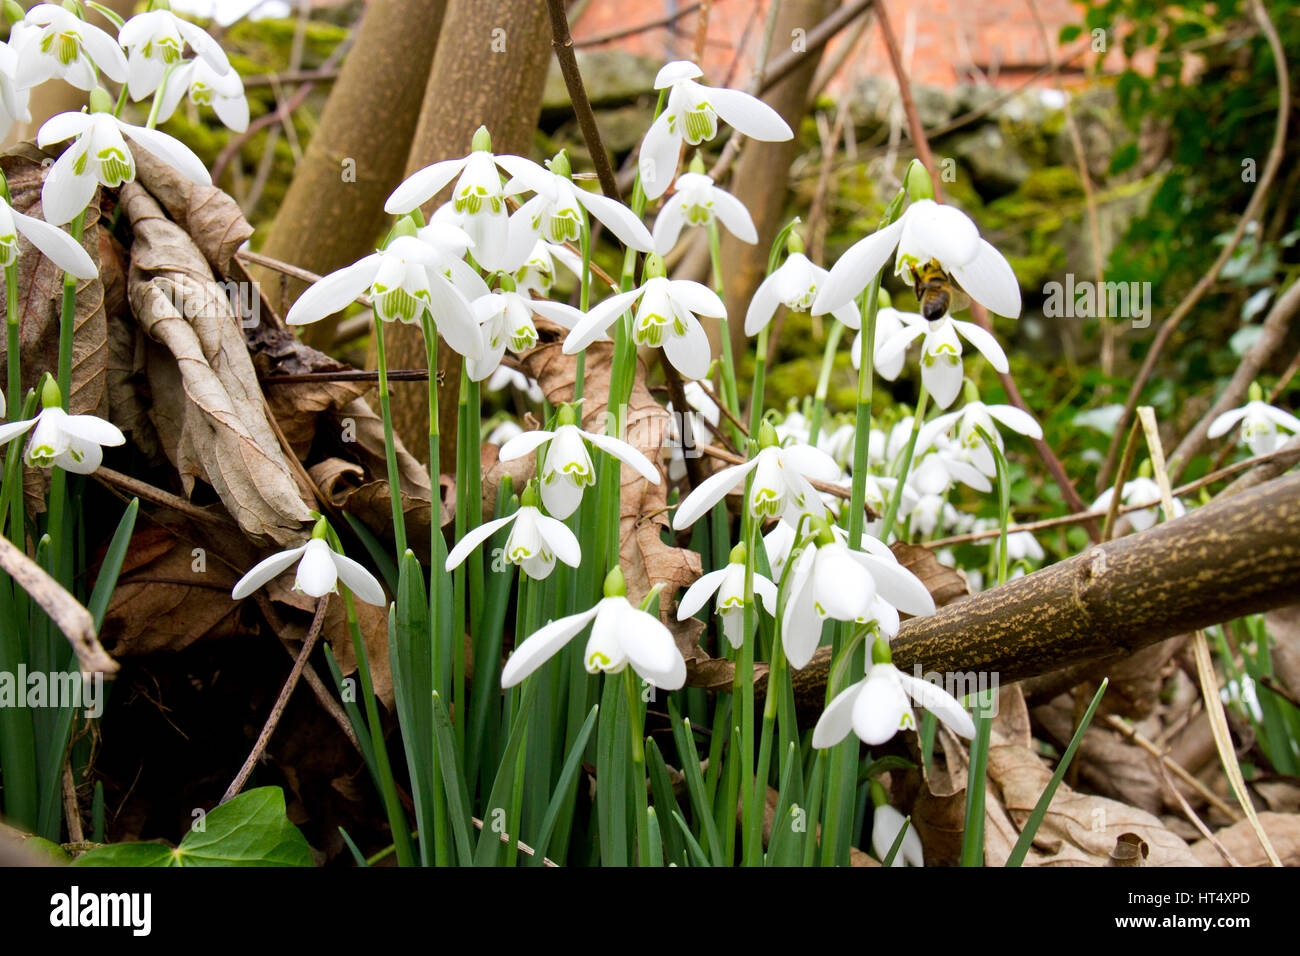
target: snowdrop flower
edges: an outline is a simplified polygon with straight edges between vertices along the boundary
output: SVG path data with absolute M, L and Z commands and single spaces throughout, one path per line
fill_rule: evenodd
M 556 518 L 565 519 L 574 513 L 580 504 L 584 488 L 596 482 L 594 467 L 586 446 L 591 444 L 629 466 L 652 484 L 659 484 L 659 471 L 640 451 L 623 441 L 611 436 L 584 431 L 577 426 L 575 405 L 563 405 L 556 413 L 557 428 L 553 431 L 539 430 L 526 432 L 508 441 L 499 450 L 499 460 L 509 461 L 522 457 L 543 444 L 549 443 L 541 472 L 541 499 L 548 512 Z
M 789 412 L 781 423 L 774 426 L 777 436 L 781 443 L 809 444 L 810 430 L 808 421 L 800 411 L 795 410 Z
M 704 173 L 701 169 L 683 173 L 676 180 L 674 194 L 665 201 L 655 221 L 653 231 L 654 251 L 665 256 L 676 243 L 684 226 L 707 226 L 717 221 L 740 241 L 750 244 L 758 243 L 757 232 L 749 212 L 741 201 L 715 185 L 713 179 Z
M 485 443 L 501 445 L 519 435 L 523 434 L 523 430 L 519 424 L 513 420 L 508 419 L 501 422 L 488 433 L 485 439 Z M 514 372 L 504 366 L 498 369 L 498 374 L 502 372 Z
M 848 328 L 859 329 L 861 318 L 855 302 L 842 303 L 834 309 L 819 308 L 819 288 L 826 282 L 827 271 L 811 262 L 804 254 L 802 240 L 792 231 L 787 242 L 789 253 L 784 263 L 763 280 L 753 294 L 746 314 L 745 335 L 755 335 L 770 322 L 779 305 L 783 305 L 793 312 L 808 312 L 816 316 L 828 312 Z
M 536 292 L 543 296 L 548 296 L 556 278 L 555 263 L 561 263 L 575 278 L 580 277 L 582 270 L 582 258 L 574 254 L 564 245 L 550 243 L 539 239 L 522 265 L 515 273 L 517 288 L 523 293 Z
M 1250 398 L 1246 405 L 1223 413 L 1212 422 L 1207 433 L 1208 438 L 1217 438 L 1226 434 L 1240 422 L 1241 426 L 1241 440 L 1255 456 L 1270 454 L 1278 449 L 1284 442 L 1283 430 L 1293 433 L 1300 433 L 1300 419 L 1282 409 L 1269 405 L 1263 401 L 1262 389 L 1252 382 Z
M 851 467 L 856 437 L 855 425 L 845 422 L 829 432 L 823 430 L 818 439 L 817 446 L 827 453 L 839 464 L 846 469 Z
M 384 606 L 387 602 L 383 589 L 373 575 L 357 562 L 332 549 L 326 539 L 327 525 L 324 518 L 318 520 L 310 539 L 305 545 L 279 552 L 261 561 L 242 577 L 232 590 L 232 599 L 241 600 L 272 580 L 297 561 L 298 565 L 293 589 L 318 598 L 330 593 L 337 593 L 336 582 L 340 580 L 361 600 L 371 605 Z
M 747 505 L 751 517 L 763 519 L 785 515 L 788 520 L 796 520 L 799 512 L 819 507 L 821 500 L 808 479 L 832 481 L 840 475 L 839 467 L 826 453 L 807 445 L 780 446 L 771 423 L 764 422 L 760 429 L 760 451 L 746 463 L 723 468 L 702 482 L 677 507 L 673 520 L 673 529 L 685 530 L 727 495 L 742 490 L 747 476 L 753 470 L 754 475 Z
M 501 288 L 472 301 L 471 307 L 483 337 L 483 356 L 479 359 L 468 359 L 466 369 L 472 381 L 481 381 L 491 375 L 499 366 L 507 347 L 514 353 L 521 353 L 535 347 L 538 342 L 538 334 L 532 319 L 534 311 L 564 327 L 571 327 L 583 316 L 580 311 L 565 304 L 542 300 L 534 300 L 513 290 L 513 280 L 503 275 Z
M 475 243 L 463 227 L 464 216 L 456 213 L 451 203 L 447 203 L 436 211 L 428 224 L 416 230 L 415 236 L 434 252 L 434 260 L 426 267 L 447 281 L 469 302 L 488 294 L 491 290 L 478 271 L 464 260 Z
M 914 283 L 917 269 L 934 262 L 960 286 L 961 290 L 994 313 L 1014 318 L 1020 315 L 1021 299 L 1018 281 L 1007 260 L 990 244 L 981 238 L 974 222 L 957 208 L 927 199 L 920 199 L 912 203 L 895 222 L 855 243 L 836 262 L 814 305 L 819 312 L 830 311 L 853 300 L 868 284 L 885 263 L 891 253 L 897 250 L 895 273 Z
M 888 741 L 900 730 L 915 730 L 917 725 L 908 697 L 930 711 L 955 733 L 970 740 L 976 734 L 973 720 L 957 700 L 941 687 L 903 672 L 892 664 L 888 643 L 877 637 L 872 653 L 872 664 L 866 677 L 839 694 L 826 707 L 814 730 L 812 745 L 818 749 L 829 748 L 841 742 L 852 731 L 868 746 L 878 746 Z
M 603 598 L 590 610 L 548 623 L 518 645 L 502 670 L 502 687 L 507 688 L 517 685 L 558 652 L 590 623 L 592 627 L 583 658 L 587 673 L 619 673 L 629 664 L 644 680 L 661 689 L 674 690 L 684 686 L 687 666 L 668 629 L 654 616 L 633 606 L 626 596 L 625 580 L 620 569 L 616 567 L 606 578 Z
M 564 342 L 564 354 L 576 354 L 605 333 L 609 326 L 636 303 L 631 335 L 638 346 L 662 347 L 670 363 L 687 379 L 702 379 L 707 373 L 712 358 L 708 337 L 696 316 L 725 317 L 725 306 L 716 293 L 695 281 L 666 279 L 662 258 L 652 253 L 645 261 L 645 283 L 637 289 L 613 295 L 594 306 L 574 328 Z
M 20 59 L 16 80 L 22 88 L 32 88 L 52 78 L 59 78 L 79 89 L 89 91 L 97 86 L 97 69 L 118 84 L 127 80 L 127 62 L 116 40 L 102 30 L 88 23 L 61 6 L 50 3 L 40 3 L 30 9 L 22 22 L 14 25 L 11 42 Z
M 540 499 L 535 478 L 531 479 L 520 499 L 520 507 L 512 514 L 485 523 L 467 532 L 448 555 L 444 568 L 449 572 L 460 565 L 471 551 L 502 528 L 514 523 L 504 549 L 504 558 L 509 563 L 519 565 L 533 580 L 544 580 L 551 574 L 557 558 L 571 567 L 578 567 L 581 559 L 580 545 L 574 533 L 561 521 L 543 514 L 539 509 Z
M 814 538 L 799 554 L 790 573 L 789 595 L 783 610 L 782 641 L 787 658 L 794 669 L 801 669 L 810 661 L 820 641 L 823 620 L 827 618 L 864 623 L 877 619 L 888 630 L 897 632 L 899 610 L 914 615 L 933 615 L 935 607 L 932 597 L 921 580 L 898 562 L 886 544 L 868 535 L 863 535 L 861 551 L 851 549 L 831 531 L 826 522 L 818 519 L 813 522 Z
M 719 116 L 739 132 L 753 139 L 764 141 L 785 141 L 794 137 L 791 129 L 774 109 L 749 94 L 730 89 L 706 87 L 694 82 L 703 73 L 693 62 L 683 60 L 668 63 L 658 72 L 654 89 L 668 89 L 665 108 L 651 126 L 642 142 L 638 161 L 642 187 L 648 199 L 656 199 L 664 193 L 674 178 L 683 143 L 695 145 L 712 140 L 717 134 L 717 121 Z
M 186 42 L 213 75 L 222 76 L 231 72 L 230 63 L 220 45 L 205 30 L 165 9 L 156 9 L 130 17 L 118 33 L 118 42 L 127 52 L 127 86 L 132 100 L 138 101 L 155 92 L 163 81 L 169 67 L 180 63 Z M 174 73 L 168 82 L 169 86 L 178 79 Z M 183 91 L 184 85 L 177 83 Z
M 84 248 L 67 233 L 42 220 L 19 213 L 0 197 L 0 266 L 10 266 L 17 260 L 19 252 L 18 237 L 19 233 L 61 269 L 83 280 L 95 277 L 98 273 L 97 267 Z
M 642 222 L 621 202 L 581 188 L 574 184 L 567 154 L 562 150 L 542 168 L 531 163 L 521 166 L 504 188 L 508 195 L 531 189 L 536 195 L 522 204 L 510 220 L 510 245 L 513 258 L 523 260 L 539 238 L 553 243 L 578 242 L 583 230 L 584 211 L 597 219 L 626 246 L 641 252 L 650 252 L 653 245 L 651 235 Z
M 1003 440 L 994 420 L 1016 432 L 1032 439 L 1042 439 L 1042 429 L 1032 416 L 1017 407 L 1002 404 L 988 405 L 976 399 L 968 401 L 961 410 L 938 416 L 921 428 L 915 450 L 921 452 L 931 447 L 939 435 L 945 435 L 956 424 L 958 443 L 975 467 L 990 479 L 996 476 L 996 463 L 994 455 L 977 430 L 981 428 L 989 435 L 999 450 L 1004 449 Z
M 37 143 L 43 148 L 76 136 L 76 141 L 54 162 L 42 187 L 42 210 L 48 223 L 59 225 L 69 222 L 89 205 L 98 186 L 114 188 L 135 178 L 135 159 L 123 135 L 199 185 L 211 185 L 210 176 L 202 161 L 187 147 L 166 133 L 125 123 L 107 111 L 61 113 L 48 120 L 38 132 Z M 92 110 L 99 105 L 111 109 L 107 94 L 97 87 L 91 96 Z
M 934 448 L 920 458 L 908 477 L 908 481 L 920 495 L 943 495 L 956 483 L 964 484 L 976 491 L 986 493 L 993 489 L 987 477 L 965 458 L 965 451 L 937 435 L 933 436 Z
M 543 171 L 530 160 L 514 155 L 494 155 L 491 151 L 491 140 L 486 127 L 479 127 L 473 138 L 471 152 L 466 157 L 434 163 L 414 173 L 398 186 L 385 203 L 385 212 L 394 215 L 405 215 L 420 207 L 456 179 L 452 202 L 455 211 L 463 215 L 463 225 L 472 240 L 475 259 L 484 269 L 514 271 L 509 263 L 508 222 L 505 197 L 511 194 L 503 185 L 498 166 L 510 174 L 514 183 Z
M 906 355 L 906 348 L 885 350 L 885 346 L 893 337 L 903 331 L 904 326 L 903 313 L 891 307 L 880 307 L 877 312 L 874 332 L 873 371 L 889 382 L 896 380 L 901 372 Z M 860 369 L 861 355 L 861 338 L 864 333 L 860 329 L 853 342 L 850 354 L 851 363 L 855 370 Z M 919 314 L 914 314 L 914 318 L 920 318 Z
M 447 279 L 435 268 L 441 261 L 436 251 L 413 234 L 404 233 L 399 223 L 398 233 L 386 247 L 316 281 L 293 304 L 284 320 L 290 325 L 310 324 L 341 310 L 361 295 L 368 292 L 377 317 L 384 321 L 418 322 L 427 310 L 433 318 L 439 331 L 454 350 L 470 359 L 482 359 L 484 352 L 483 339 L 469 304 Z M 414 231 L 413 223 L 404 219 L 407 228 Z
M 25 463 L 34 468 L 57 467 L 76 474 L 92 474 L 102 463 L 102 446 L 118 446 L 125 443 L 125 437 L 119 429 L 108 421 L 92 415 L 70 415 L 60 407 L 59 391 L 52 380 L 48 380 L 42 391 L 43 410 L 34 418 L 0 425 L 0 446 L 31 430 L 24 457 Z
M 224 74 L 219 72 L 205 59 L 199 58 L 177 67 L 167 79 L 160 101 L 157 122 L 162 124 L 173 115 L 182 98 L 188 93 L 190 101 L 198 106 L 211 106 L 220 121 L 234 132 L 245 132 L 249 124 L 250 111 L 242 79 L 236 70 L 228 68 Z
M 883 526 L 883 515 L 887 512 L 889 502 L 893 497 L 898 484 L 897 478 L 867 474 L 864 483 L 864 503 L 873 512 L 881 517 L 867 523 L 864 528 L 868 534 L 877 535 Z M 920 496 L 909 483 L 904 483 L 897 513 L 897 518 L 906 518 L 920 502 Z
M 915 827 L 908 822 L 904 815 L 887 803 L 883 789 L 877 781 L 871 783 L 871 792 L 874 808 L 871 836 L 872 849 L 883 864 L 906 825 L 907 830 L 892 863 L 893 867 L 923 867 L 923 847 Z
M 1161 494 L 1158 484 L 1149 477 L 1140 476 L 1125 483 L 1120 496 L 1121 504 L 1125 506 L 1154 502 L 1152 507 L 1131 512 L 1126 515 L 1134 531 L 1144 531 L 1155 525 L 1158 520 Z M 1113 486 L 1102 492 L 1093 504 L 1091 510 L 1096 511 L 1105 511 L 1109 509 L 1115 490 Z M 1181 517 L 1186 513 L 1186 509 L 1179 499 L 1173 498 L 1173 517 Z
M 1013 562 L 1042 561 L 1045 557 L 1045 553 L 1041 545 L 1030 531 L 1009 532 L 1007 536 L 1007 550 L 1008 560 Z M 999 538 L 993 537 L 986 540 L 991 545 L 997 547 Z
M 500 364 L 486 382 L 486 390 L 496 392 L 508 387 L 522 393 L 529 402 L 540 403 L 544 397 L 539 384 L 521 372 Z M 498 430 L 509 424 L 513 429 L 507 437 L 521 433 L 520 427 L 512 422 L 498 426 Z M 500 443 L 505 439 L 494 439 L 489 437 L 489 441 Z
M 30 94 L 29 89 L 18 84 L 17 77 L 19 66 L 18 56 L 14 49 L 8 44 L 0 42 L 0 138 L 6 137 L 15 122 L 30 122 L 29 100 Z
M 923 383 L 938 407 L 947 408 L 959 394 L 964 376 L 961 336 L 974 346 L 1000 374 L 1010 370 L 1007 356 L 992 334 L 972 322 L 960 321 L 946 315 L 938 321 L 930 322 L 918 314 L 902 312 L 898 314 L 903 327 L 882 343 L 876 354 L 881 365 L 890 369 L 915 338 L 922 337 L 921 373 Z
M 1242 675 L 1241 681 L 1229 680 L 1224 688 L 1220 689 L 1220 696 L 1223 703 L 1230 704 L 1235 703 L 1251 715 L 1256 723 L 1263 722 L 1263 715 L 1255 688 L 1255 681 L 1248 675 Z
M 746 602 L 745 581 L 747 551 L 743 543 L 733 548 L 727 567 L 703 575 L 690 586 L 680 600 L 676 618 L 682 622 L 691 617 L 716 594 L 715 612 L 721 619 L 723 633 L 733 648 L 740 648 L 746 637 L 743 626 Z M 769 578 L 755 571 L 753 577 L 753 587 L 756 598 L 769 613 L 774 613 L 777 607 L 777 588 Z

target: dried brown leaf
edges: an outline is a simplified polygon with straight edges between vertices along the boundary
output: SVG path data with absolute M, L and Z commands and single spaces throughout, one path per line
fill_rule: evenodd
M 1259 821 L 1283 865 L 1289 867 L 1300 866 L 1300 814 L 1288 813 L 1259 812 Z M 1234 858 L 1244 866 L 1269 866 L 1269 861 L 1249 821 L 1243 820 L 1216 832 L 1216 837 Z M 1191 846 L 1191 853 L 1205 866 L 1226 866 L 1224 859 L 1208 840 L 1202 839 Z

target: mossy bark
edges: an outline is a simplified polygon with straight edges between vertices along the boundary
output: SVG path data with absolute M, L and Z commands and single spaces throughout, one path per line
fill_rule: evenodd
M 551 47 L 550 22 L 544 0 L 448 0 L 441 37 L 424 94 L 423 106 L 406 165 L 406 175 L 434 162 L 466 155 L 476 128 L 484 124 L 491 132 L 494 152 L 529 155 L 539 114 Z M 461 367 L 460 357 L 444 346 L 439 349 L 441 470 L 454 472 L 458 397 Z M 424 383 L 396 383 L 392 403 L 394 426 L 406 445 L 423 456 L 427 449 L 427 391 Z M 425 368 L 427 352 L 418 326 L 396 325 L 385 338 L 390 369 Z M 426 216 L 448 198 L 450 187 L 425 207 Z
M 347 265 L 372 251 L 388 219 L 382 204 L 403 177 L 446 4 L 443 0 L 371 0 L 357 29 L 357 35 L 261 252 L 322 275 Z M 303 291 L 307 284 L 259 269 L 254 272 L 274 305 L 283 313 Z M 315 347 L 329 347 L 336 323 L 328 320 L 303 328 L 302 337 Z

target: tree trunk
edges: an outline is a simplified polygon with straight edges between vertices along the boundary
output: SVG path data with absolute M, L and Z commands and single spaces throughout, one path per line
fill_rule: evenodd
M 785 142 L 748 141 L 733 169 L 730 191 L 749 208 L 759 237 L 756 245 L 743 244 L 723 229 L 720 252 L 733 350 L 736 355 L 744 354 L 746 339 L 743 328 L 745 312 L 757 286 L 765 276 L 770 245 L 784 223 L 788 192 L 787 188 L 789 169 L 800 151 L 799 130 L 806 111 L 808 92 L 822 54 L 822 47 L 808 53 L 796 67 L 761 98 L 776 110 L 796 134 L 793 139 Z M 772 61 L 805 35 L 807 30 L 831 14 L 839 4 L 830 0 L 785 0 L 778 13 L 768 60 Z M 713 332 L 715 350 L 720 354 L 720 344 Z
M 382 205 L 404 174 L 446 4 L 444 0 L 370 0 L 357 30 L 357 35 L 261 252 L 323 275 L 347 265 L 372 251 L 387 219 Z M 294 279 L 285 285 L 278 274 L 256 269 L 256 275 L 272 302 L 282 314 L 307 286 Z M 303 328 L 303 339 L 320 349 L 330 346 L 336 323 L 324 321 Z
M 434 162 L 464 156 L 469 150 L 475 129 L 484 124 L 491 133 L 494 153 L 530 154 L 551 50 L 550 22 L 544 0 L 449 0 L 439 43 L 424 95 L 424 104 L 406 165 L 407 175 Z M 443 472 L 454 471 L 461 359 L 444 345 L 439 349 L 441 464 Z M 411 449 L 427 450 L 427 391 L 424 383 L 397 383 L 393 389 L 392 411 L 395 429 Z M 425 368 L 427 355 L 419 327 L 395 324 L 385 332 L 389 368 Z M 426 205 L 426 216 L 448 198 L 451 187 Z
M 1278 478 L 1239 494 L 1219 498 L 1181 518 L 1092 548 L 1074 557 L 965 600 L 941 608 L 934 616 L 907 619 L 892 643 L 894 662 L 904 671 L 995 674 L 1003 684 L 1084 662 L 1119 662 L 1145 646 L 1221 622 L 1295 603 L 1300 579 L 1300 477 L 1299 473 Z M 818 707 L 823 703 L 830 648 L 821 648 L 807 667 L 795 674 L 795 697 Z

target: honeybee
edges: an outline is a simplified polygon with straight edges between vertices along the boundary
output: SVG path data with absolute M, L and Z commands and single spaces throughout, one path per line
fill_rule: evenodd
M 969 299 L 936 260 L 932 259 L 927 263 L 913 268 L 914 291 L 920 304 L 920 311 L 925 319 L 936 322 L 950 312 L 960 311 L 969 305 Z

